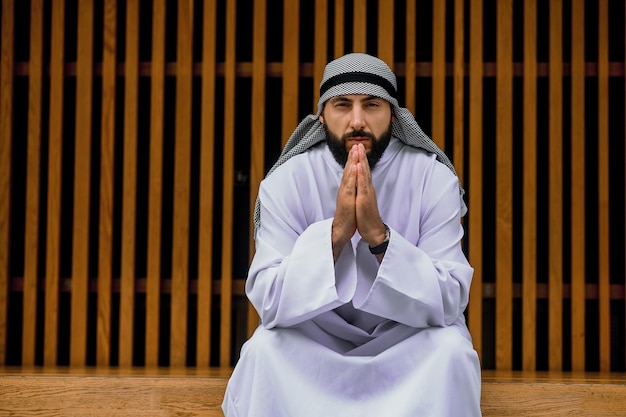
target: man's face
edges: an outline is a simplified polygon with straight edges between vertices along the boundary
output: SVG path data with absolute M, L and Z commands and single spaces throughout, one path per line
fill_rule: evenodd
M 372 170 L 381 157 L 389 142 L 391 135 L 391 124 L 393 117 L 390 103 L 381 98 L 365 95 L 344 95 L 331 98 L 325 104 L 320 119 L 324 125 L 326 132 L 328 145 L 338 163 L 342 166 L 346 164 L 348 153 L 354 144 L 362 143 L 365 149 L 370 167 Z

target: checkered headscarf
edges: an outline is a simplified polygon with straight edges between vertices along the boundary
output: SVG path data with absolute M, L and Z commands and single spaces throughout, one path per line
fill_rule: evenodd
M 319 120 L 324 104 L 329 98 L 341 95 L 360 94 L 365 94 L 385 99 L 390 103 L 393 109 L 394 119 L 392 123 L 392 135 L 408 145 L 423 149 L 436 155 L 437 160 L 444 164 L 456 175 L 454 166 L 445 154 L 422 130 L 409 110 L 399 106 L 397 99 L 397 85 L 395 75 L 385 62 L 375 57 L 361 53 L 351 53 L 330 62 L 326 66 L 320 86 L 320 96 L 317 114 L 308 116 L 303 119 L 288 140 L 278 160 L 269 171 L 268 175 L 290 158 L 303 152 L 325 139 L 326 135 L 323 125 Z M 257 197 L 254 215 L 255 231 L 260 226 L 260 203 Z M 463 216 L 467 209 L 463 200 L 464 189 L 459 185 L 462 209 Z

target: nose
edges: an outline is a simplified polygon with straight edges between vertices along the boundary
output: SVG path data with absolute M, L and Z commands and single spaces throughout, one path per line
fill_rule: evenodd
M 350 127 L 354 130 L 362 130 L 365 126 L 364 112 L 363 111 L 359 106 L 354 106 L 351 113 Z

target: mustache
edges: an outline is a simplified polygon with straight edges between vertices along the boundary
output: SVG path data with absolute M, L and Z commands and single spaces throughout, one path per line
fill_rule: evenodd
M 373 140 L 377 140 L 376 139 L 375 135 L 369 132 L 366 132 L 362 130 L 357 130 L 345 134 L 342 136 L 342 140 L 345 140 L 352 137 L 367 137 Z

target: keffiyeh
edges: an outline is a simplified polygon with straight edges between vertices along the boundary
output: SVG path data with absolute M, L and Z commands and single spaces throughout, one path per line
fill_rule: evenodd
M 322 80 L 320 84 L 320 97 L 316 114 L 309 115 L 303 119 L 288 140 L 277 161 L 268 172 L 268 176 L 278 167 L 290 158 L 303 152 L 325 139 L 326 134 L 323 125 L 319 120 L 324 104 L 329 98 L 341 95 L 366 94 L 387 100 L 393 108 L 394 119 L 392 123 L 392 135 L 408 145 L 422 149 L 435 154 L 437 159 L 457 175 L 454 166 L 445 154 L 422 130 L 409 110 L 399 106 L 396 96 L 397 90 L 396 76 L 385 62 L 368 54 L 358 53 L 351 53 L 330 62 L 325 68 Z M 260 203 L 257 197 L 254 215 L 255 231 L 260 226 Z M 463 200 L 463 189 L 459 183 L 462 211 L 462 215 L 466 214 L 467 209 Z

